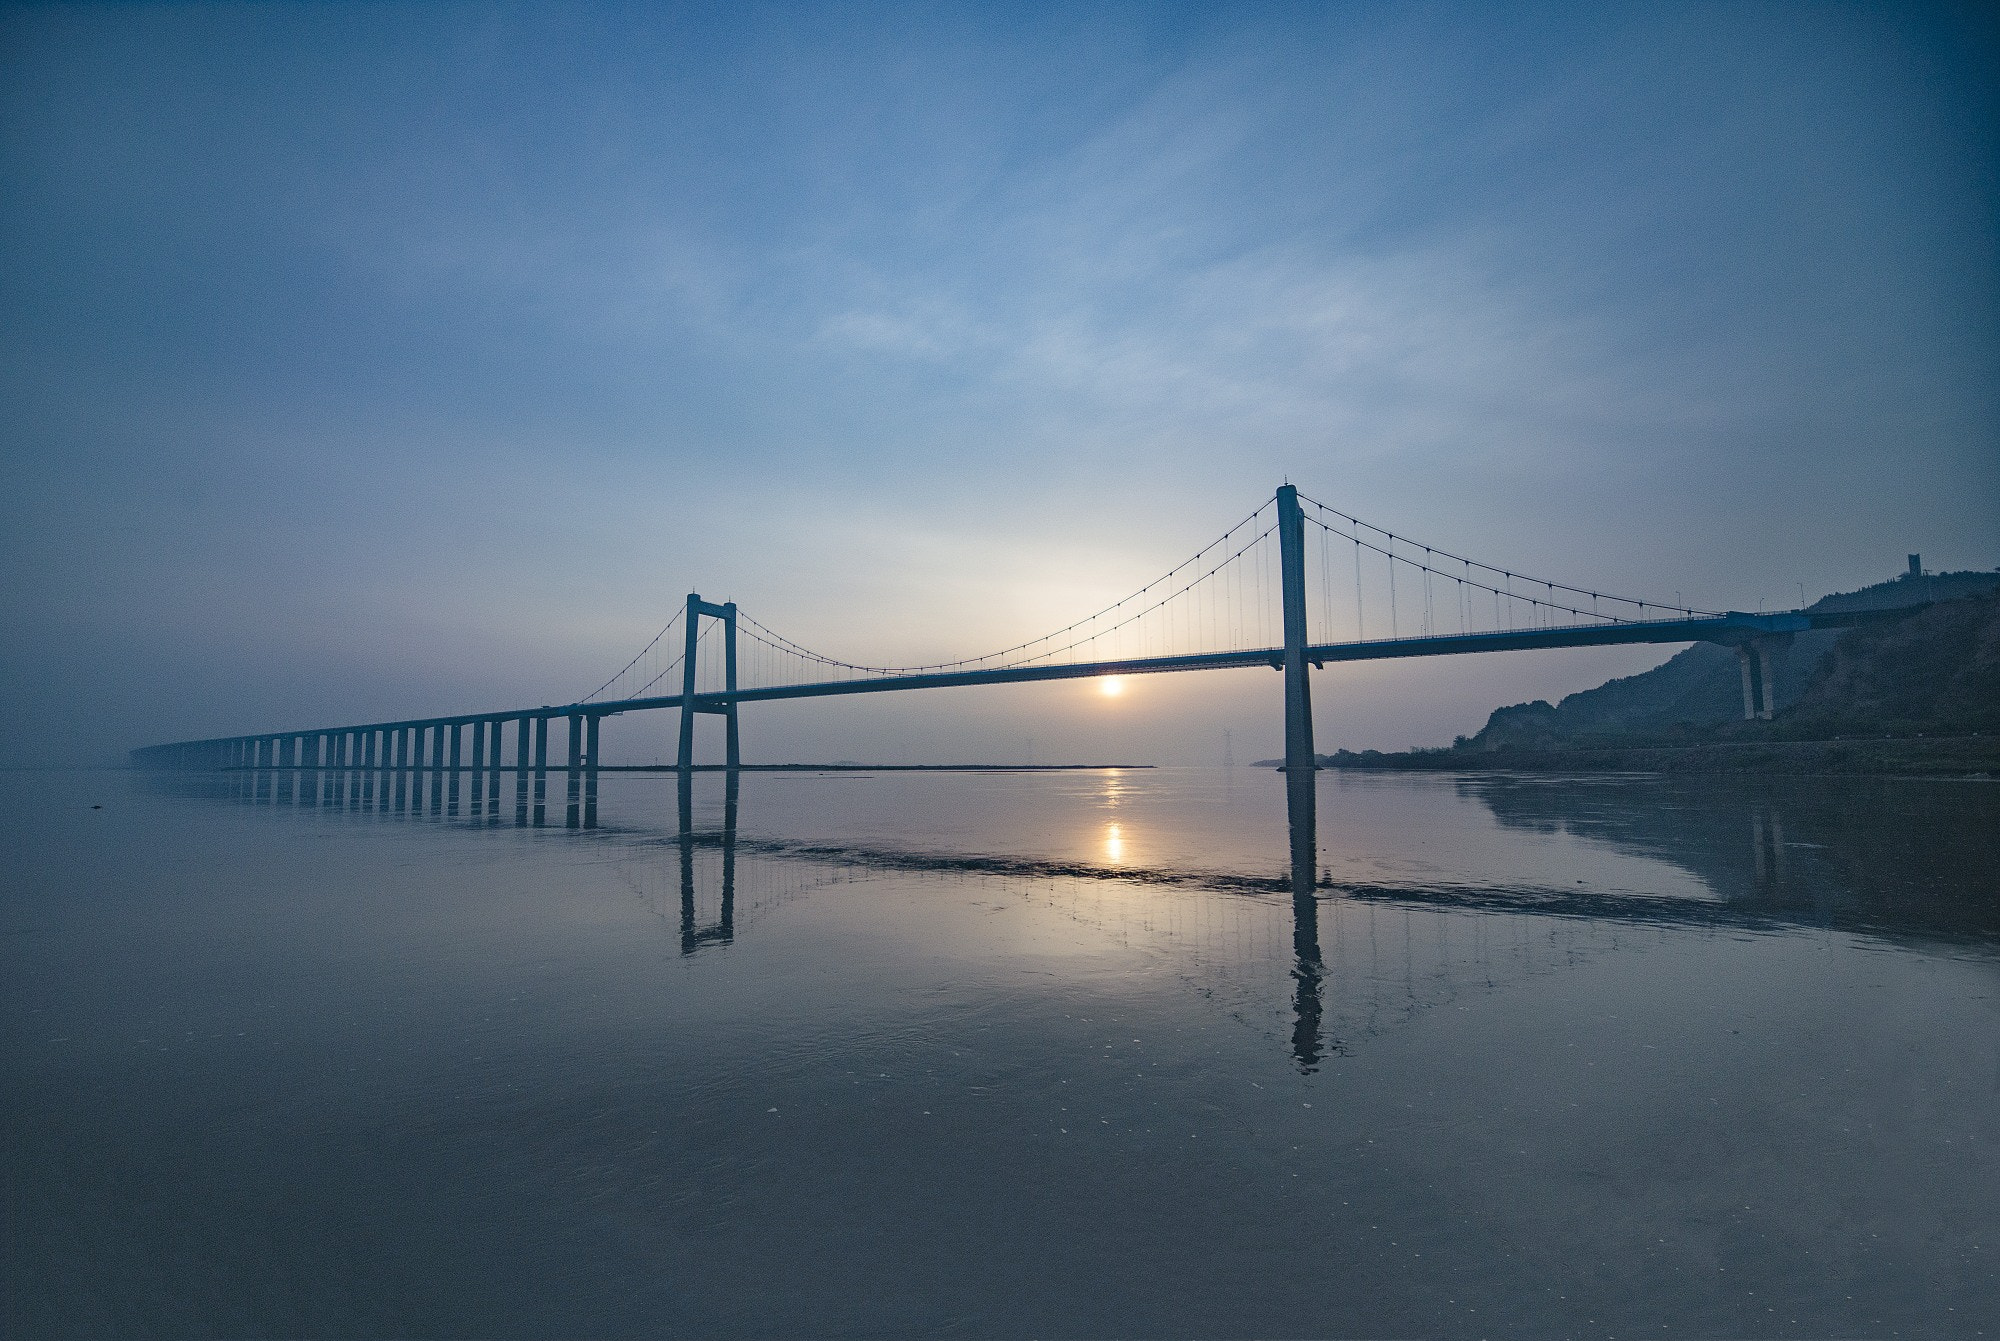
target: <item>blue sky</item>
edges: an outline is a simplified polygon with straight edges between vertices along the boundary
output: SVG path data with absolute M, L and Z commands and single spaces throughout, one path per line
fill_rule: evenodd
M 2000 208 L 1996 208 L 1994 30 L 1967 10 L 1905 6 L 413 6 L 361 5 L 14 7 L 4 22 L 0 309 L 6 345 L 5 726 L 27 757 L 108 756 L 153 739 L 567 700 L 597 684 L 695 587 L 825 651 L 887 662 L 963 654 L 1038 634 L 1145 582 L 1236 521 L 1285 478 L 1372 521 L 1523 570 L 1719 607 L 1776 606 L 1890 575 L 1912 549 L 1938 568 L 2000 564 Z M 1243 756 L 1277 746 L 1275 683 L 1251 672 L 1153 682 L 1114 705 L 1063 686 L 766 710 L 751 731 L 751 757 L 982 757 L 1211 759 L 1228 725 Z M 1440 743 L 1501 703 L 1581 689 L 1662 653 L 1602 651 L 1489 657 L 1320 676 L 1322 747 Z M 614 729 L 610 748 L 650 758 L 664 720 Z

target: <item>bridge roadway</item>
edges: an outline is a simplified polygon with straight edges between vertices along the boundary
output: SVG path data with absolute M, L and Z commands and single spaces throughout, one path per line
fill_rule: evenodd
M 690 699 L 685 693 L 590 703 L 576 703 L 217 738 L 158 747 L 153 750 L 198 752 L 225 745 L 315 737 L 533 721 L 544 725 L 553 718 L 585 719 L 593 729 L 598 719 L 630 712 L 692 706 L 696 712 L 718 713 L 740 703 L 938 688 L 1266 666 L 1283 670 L 1285 647 L 1226 652 L 909 674 L 859 676 L 852 679 L 698 692 Z M 1911 613 L 1907 608 L 1887 611 L 1730 613 L 1717 616 L 1305 645 L 1304 660 L 1317 667 L 1346 662 L 1506 651 L 1639 644 L 1711 642 L 1745 649 L 1809 630 L 1841 627 Z M 371 756 L 367 766 L 424 766 L 384 757 L 378 765 Z

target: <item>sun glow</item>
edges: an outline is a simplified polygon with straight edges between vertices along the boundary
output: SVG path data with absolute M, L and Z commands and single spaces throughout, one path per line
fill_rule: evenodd
M 1107 676 L 1101 678 L 1099 682 L 1100 693 L 1108 697 L 1114 697 L 1123 694 L 1126 687 L 1123 678 L 1118 676 Z

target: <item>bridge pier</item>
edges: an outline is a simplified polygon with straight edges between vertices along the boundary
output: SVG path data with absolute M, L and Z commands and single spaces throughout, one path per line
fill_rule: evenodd
M 1755 638 L 1736 644 L 1743 694 L 1744 720 L 1772 720 L 1776 709 L 1776 654 L 1784 650 L 1791 640 L 1789 633 Z
M 424 812 L 425 759 L 427 731 L 424 725 L 418 724 L 411 728 L 409 791 L 409 808 L 412 813 L 420 815 Z
M 527 823 L 529 764 L 531 751 L 530 742 L 530 720 L 526 715 L 517 719 L 515 790 L 516 827 L 525 827 Z
M 532 823 L 536 828 L 545 825 L 549 718 L 545 716 L 535 718 L 534 733 L 534 770 Z
M 475 721 L 471 724 L 471 736 L 470 815 L 477 816 L 483 812 L 486 754 L 487 722 Z
M 435 722 L 430 728 L 430 758 L 428 814 L 436 815 L 442 813 L 444 790 L 444 740 L 445 724 Z
M 568 728 L 568 754 L 566 780 L 567 787 L 565 828 L 576 828 L 580 826 L 580 770 L 582 750 L 582 718 L 580 714 L 571 714 L 567 716 Z
M 599 741 L 601 714 L 592 713 L 586 716 L 586 769 L 584 779 L 584 796 L 583 827 L 589 829 L 597 828 L 597 811 L 599 767 Z
M 394 739 L 393 812 L 399 814 L 405 811 L 407 802 L 408 760 L 408 747 L 409 727 L 398 727 L 393 732 Z M 385 781 L 385 793 L 389 786 Z
M 457 816 L 460 812 L 461 801 L 462 723 L 454 722 L 447 724 L 444 728 L 448 735 L 448 753 L 447 816 Z

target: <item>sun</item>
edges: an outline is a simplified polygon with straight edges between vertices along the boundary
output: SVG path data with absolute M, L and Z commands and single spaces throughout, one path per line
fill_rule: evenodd
M 1099 685 L 1100 692 L 1107 697 L 1115 697 L 1124 693 L 1126 687 L 1123 678 L 1118 676 L 1107 676 L 1100 678 Z

